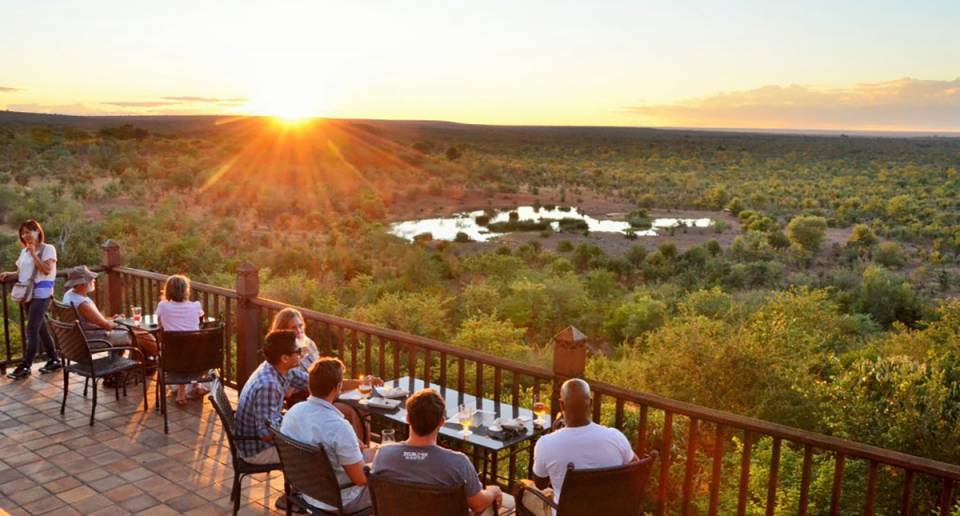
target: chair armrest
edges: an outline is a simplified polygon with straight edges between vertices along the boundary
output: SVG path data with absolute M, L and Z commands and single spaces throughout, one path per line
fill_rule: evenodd
M 241 441 L 261 441 L 263 440 L 259 437 L 251 436 L 234 436 L 234 440 Z
M 537 489 L 533 489 L 523 485 L 521 485 L 517 492 L 516 502 L 518 506 L 522 503 L 524 492 L 529 492 L 551 507 L 555 510 L 559 509 L 558 505 L 550 498 Z

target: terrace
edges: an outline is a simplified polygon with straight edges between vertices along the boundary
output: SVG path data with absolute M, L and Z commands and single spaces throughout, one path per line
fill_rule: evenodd
M 761 513 L 834 514 L 949 513 L 960 476 L 960 466 L 944 463 L 591 381 L 595 397 L 594 420 L 622 429 L 640 454 L 654 448 L 661 454 L 650 477 L 647 511 L 657 514 L 730 514 Z M 73 382 L 65 416 L 59 415 L 60 375 L 35 375 L 23 381 L 0 383 L 0 431 L 6 436 L 0 451 L 0 508 L 15 513 L 69 512 L 115 514 L 131 512 L 218 514 L 230 511 L 229 493 L 232 476 L 226 440 L 209 404 L 192 403 L 187 409 L 170 409 L 171 432 L 164 436 L 160 416 L 155 412 L 143 413 L 139 389 L 130 389 L 128 398 L 102 397 L 95 426 L 87 426 L 90 401 L 83 398 L 80 382 Z M 413 376 L 498 402 L 525 405 L 537 394 L 551 400 L 556 413 L 558 384 L 567 378 L 584 374 L 585 344 L 570 333 L 556 342 L 552 368 L 530 366 L 398 331 L 376 327 L 304 309 L 308 333 L 326 353 L 342 358 L 350 374 L 372 373 L 386 379 Z M 226 321 L 228 343 L 224 359 L 225 383 L 236 390 L 259 362 L 257 354 L 267 321 L 286 305 L 258 297 L 258 269 L 248 264 L 239 268 L 235 290 L 195 283 L 195 293 L 208 313 Z M 133 303 L 152 311 L 165 275 L 123 267 L 119 246 L 109 241 L 103 248 L 102 279 L 95 299 L 105 313 L 117 313 Z M 242 513 L 267 513 L 282 490 L 281 475 L 257 475 L 244 482 Z M 8 285 L 3 285 L 5 366 L 17 361 L 22 320 L 8 301 Z M 529 451 L 492 465 L 499 482 L 508 487 L 528 475 Z M 799 489 L 785 489 L 787 478 Z

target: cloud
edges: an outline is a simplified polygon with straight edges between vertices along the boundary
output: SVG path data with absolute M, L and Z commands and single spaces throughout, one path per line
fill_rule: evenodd
M 243 97 L 231 97 L 227 98 L 195 96 L 167 96 L 162 99 L 183 102 L 209 103 L 228 104 L 235 104 L 244 103 L 248 100 Z
M 22 89 L 13 87 L 0 86 L 0 93 L 11 93 L 15 92 L 22 91 Z
M 626 111 L 653 125 L 747 128 L 844 129 L 876 130 L 960 131 L 960 78 L 952 80 L 923 80 L 905 78 L 878 83 L 861 83 L 847 86 L 833 87 L 810 85 L 769 85 L 751 90 L 728 92 L 701 98 L 684 100 L 670 104 L 649 104 L 626 107 Z
M 124 112 L 112 111 L 108 111 L 100 109 L 95 109 L 81 103 L 54 105 L 47 105 L 32 103 L 27 104 L 14 104 L 8 105 L 6 109 L 17 112 L 24 112 L 50 114 L 77 115 L 77 116 L 90 115 L 104 115 L 127 114 Z
M 173 105 L 179 104 L 178 102 L 162 101 L 112 101 L 110 102 L 103 102 L 102 104 L 128 108 L 149 108 Z

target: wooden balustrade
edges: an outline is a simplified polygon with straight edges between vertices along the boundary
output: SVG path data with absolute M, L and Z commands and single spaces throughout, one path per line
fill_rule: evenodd
M 655 448 L 660 454 L 649 485 L 650 510 L 658 514 L 744 514 L 748 512 L 815 514 L 850 512 L 915 514 L 919 512 L 948 514 L 955 501 L 955 484 L 960 481 L 959 466 L 631 390 L 591 380 L 594 395 L 593 416 L 596 421 L 622 429 L 640 455 Z M 307 332 L 323 353 L 342 359 L 349 375 L 373 374 L 387 379 L 409 375 L 511 406 L 529 405 L 535 395 L 550 398 L 557 413 L 558 384 L 570 377 L 583 376 L 585 357 L 582 334 L 572 328 L 558 335 L 553 369 L 525 364 L 431 339 L 298 307 L 304 315 Z M 194 297 L 203 303 L 205 312 L 226 321 L 228 343 L 224 358 L 227 385 L 239 388 L 257 364 L 264 331 L 275 313 L 289 305 L 259 297 L 257 269 L 247 263 L 238 270 L 237 290 L 193 282 Z M 166 275 L 123 267 L 118 248 L 104 246 L 107 289 L 97 290 L 99 306 L 119 307 L 142 306 L 145 313 L 153 313 Z M 505 486 L 530 475 L 532 450 L 494 465 L 499 478 Z M 22 319 L 9 312 L 8 284 L 3 284 L 6 364 L 14 360 L 10 336 Z M 800 479 L 797 495 L 783 496 L 783 478 Z M 862 485 L 850 481 L 862 478 Z

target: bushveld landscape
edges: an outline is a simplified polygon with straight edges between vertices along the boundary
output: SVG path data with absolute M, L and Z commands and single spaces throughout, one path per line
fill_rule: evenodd
M 261 296 L 406 331 L 534 364 L 550 359 L 553 334 L 572 324 L 590 337 L 588 378 L 953 463 L 960 462 L 960 267 L 960 138 L 799 135 L 615 128 L 483 126 L 446 123 L 318 119 L 287 125 L 265 118 L 195 117 L 74 117 L 0 112 L 0 214 L 3 218 L 2 259 L 10 270 L 19 250 L 15 230 L 22 219 L 38 218 L 59 250 L 59 267 L 100 263 L 100 244 L 109 238 L 120 242 L 126 265 L 232 287 L 238 265 L 248 261 L 261 268 Z M 488 242 L 440 241 L 424 235 L 411 242 L 388 234 L 390 223 L 466 211 L 532 206 L 565 206 L 643 227 L 654 217 L 711 218 L 710 227 L 662 229 L 656 237 L 585 231 L 579 227 L 513 232 Z M 782 475 L 782 504 L 796 503 L 798 479 Z M 816 492 L 829 497 L 830 468 L 818 473 Z M 803 453 L 786 450 L 783 471 L 795 471 Z M 879 490 L 883 503 L 895 504 L 898 492 Z

